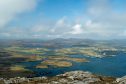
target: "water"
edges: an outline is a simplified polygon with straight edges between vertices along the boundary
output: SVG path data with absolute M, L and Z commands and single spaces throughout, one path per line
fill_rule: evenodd
M 73 64 L 73 66 L 64 68 L 56 68 L 49 66 L 49 68 L 45 69 L 36 69 L 35 66 L 40 63 L 40 61 L 32 62 L 27 62 L 21 63 L 26 66 L 27 66 L 27 68 L 35 72 L 36 74 L 36 76 L 54 76 L 58 74 L 61 74 L 68 71 L 80 70 L 89 71 L 95 74 L 103 75 L 106 76 L 121 77 L 125 75 L 126 75 L 126 54 L 125 54 L 121 52 L 117 54 L 117 56 L 112 57 L 96 58 L 94 56 L 94 58 L 81 55 L 70 55 L 70 57 L 85 58 L 86 58 L 91 62 L 84 63 L 72 62 Z

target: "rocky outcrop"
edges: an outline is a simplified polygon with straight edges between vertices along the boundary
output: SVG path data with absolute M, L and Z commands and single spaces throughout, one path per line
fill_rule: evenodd
M 117 79 L 112 77 L 108 77 L 95 75 L 89 72 L 79 71 L 70 71 L 72 72 L 67 72 L 63 74 L 58 75 L 53 77 L 42 77 L 26 78 L 24 77 L 20 78 L 22 77 L 17 77 L 8 79 L 0 78 L 0 84 L 126 84 L 126 76 L 125 76 L 121 78 L 117 78 Z
M 118 82 L 118 84 L 126 84 L 126 76 L 119 78 L 116 79 L 116 82 Z

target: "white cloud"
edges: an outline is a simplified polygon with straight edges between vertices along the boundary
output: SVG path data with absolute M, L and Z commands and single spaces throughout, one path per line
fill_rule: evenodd
M 92 22 L 91 20 L 87 20 L 86 24 L 84 25 L 88 26 L 86 27 L 91 26 Z
M 39 34 L 35 34 L 31 36 L 34 38 L 40 38 L 42 36 Z
M 38 32 L 36 33 L 40 32 L 43 32 L 44 31 L 46 27 L 43 26 L 45 25 L 35 25 L 31 30 L 31 32 Z
M 90 18 L 86 19 L 85 18 L 84 26 L 85 27 L 83 27 L 85 31 L 84 32 L 83 36 L 85 36 L 85 34 L 88 38 L 93 37 L 95 37 L 95 35 L 100 38 L 110 39 L 113 38 L 118 38 L 122 37 L 120 35 L 121 32 L 122 34 L 125 29 L 126 25 L 125 23 L 126 21 L 126 11 L 121 12 L 123 13 L 118 12 L 118 9 L 114 9 L 116 8 L 112 6 L 112 2 L 109 1 L 111 0 L 89 0 L 88 7 L 87 6 L 87 11 L 84 17 L 86 17 L 86 16 Z M 83 16 L 82 18 L 84 19 Z
M 10 37 L 12 35 L 9 33 L 0 33 L 1 35 L 6 37 Z
M 79 34 L 83 33 L 83 29 L 82 31 L 81 26 L 82 28 L 81 24 L 77 24 L 72 27 L 73 30 L 68 33 L 72 34 Z
M 29 28 L 29 32 L 28 30 L 27 33 L 25 28 L 22 32 L 12 30 L 16 33 L 12 33 L 14 34 L 21 33 L 22 36 L 24 34 L 30 37 L 31 36 L 36 37 L 34 38 L 44 37 L 53 38 L 57 37 L 55 38 L 65 37 L 63 38 L 72 37 L 93 38 L 98 38 L 103 39 L 114 38 L 118 38 L 126 36 L 126 32 L 124 32 L 126 25 L 126 11 L 120 13 L 114 9 L 111 5 L 110 0 L 88 0 L 88 5 L 85 9 L 83 16 L 77 16 L 80 18 L 78 19 L 74 17 L 71 19 L 70 20 L 69 16 L 64 16 L 60 18 L 58 19 L 60 20 L 49 22 L 48 21 L 38 22 L 34 23 L 32 27 Z M 13 20 L 17 15 L 18 14 L 25 12 L 30 11 L 34 9 L 36 5 L 36 0 L 0 0 L 0 27 L 6 26 L 9 22 Z M 6 32 L 2 34 L 6 36 L 9 34 L 6 34 Z
M 119 36 L 126 37 L 126 30 L 123 31 L 123 32 L 119 34 Z
M 30 11 L 35 8 L 37 0 L 0 0 L 0 28 L 5 26 L 17 16 L 17 14 L 19 14 L 25 12 Z
M 55 26 L 57 27 L 61 27 L 67 24 L 65 24 L 66 17 L 65 16 L 63 17 L 56 22 Z
M 64 32 L 68 32 L 70 30 L 71 26 L 72 25 L 68 22 L 68 18 L 64 16 L 65 17 L 61 17 L 60 19 L 55 22 L 54 23 L 54 24 L 50 26 L 50 31 L 51 33 L 56 35 L 59 34 L 63 34 Z
M 66 31 L 69 26 L 70 28 L 70 24 L 67 19 L 69 19 L 65 16 L 63 17 L 62 17 L 57 21 L 55 23 L 51 30 L 52 33 L 60 32 L 59 33 Z

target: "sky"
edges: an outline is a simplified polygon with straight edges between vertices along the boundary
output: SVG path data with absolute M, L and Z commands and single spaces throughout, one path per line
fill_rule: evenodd
M 15 38 L 20 39 L 26 38 L 44 39 L 65 38 L 72 38 L 93 39 L 125 39 L 126 35 L 126 0 L 0 0 L 0 38 L 15 39 Z

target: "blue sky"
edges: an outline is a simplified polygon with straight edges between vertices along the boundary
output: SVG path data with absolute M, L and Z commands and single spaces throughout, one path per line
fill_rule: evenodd
M 101 39 L 125 39 L 126 35 L 126 23 L 125 25 L 126 19 L 126 0 L 0 0 L 0 38 L 19 38 L 17 39 L 24 38 L 37 38 L 41 39 L 64 38 L 76 38 Z

